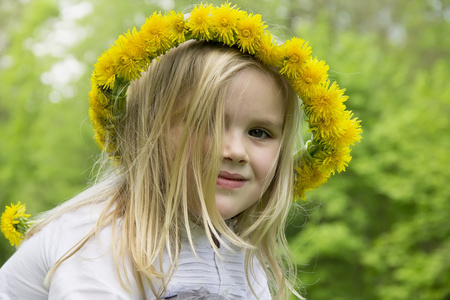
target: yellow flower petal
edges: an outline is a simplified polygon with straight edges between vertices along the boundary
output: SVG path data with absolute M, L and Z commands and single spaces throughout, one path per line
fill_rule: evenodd
M 11 204 L 10 206 L 6 206 L 5 210 L 2 215 L 0 221 L 0 226 L 1 230 L 4 235 L 8 240 L 12 246 L 19 246 L 24 238 L 26 231 L 30 227 L 30 223 L 27 219 L 32 215 L 28 214 L 25 214 L 25 204 L 20 204 L 19 201 L 17 205 Z
M 215 32 L 215 36 L 219 41 L 231 46 L 236 42 L 234 36 L 237 32 L 237 24 L 238 20 L 244 16 L 243 12 L 239 11 L 239 7 L 237 9 L 235 4 L 232 8 L 228 2 L 226 4 L 222 4 L 220 8 L 213 9 L 212 27 L 213 25 Z
M 171 28 L 168 26 L 166 17 L 162 16 L 160 12 L 154 12 L 153 15 L 146 19 L 146 22 L 142 25 L 140 29 L 140 33 L 142 37 L 148 44 L 150 49 L 152 49 L 159 55 L 164 53 L 172 47 L 172 42 L 170 38 L 171 34 Z
M 260 49 L 261 38 L 264 34 L 264 30 L 267 26 L 261 20 L 261 15 L 257 14 L 256 15 L 248 14 L 243 18 L 238 20 L 237 25 L 238 32 L 236 36 L 238 40 L 237 43 L 241 51 L 253 54 Z
M 350 112 L 348 112 L 348 118 L 342 122 L 341 126 L 342 130 L 342 134 L 330 137 L 327 142 L 331 147 L 347 147 L 361 141 L 362 137 L 361 135 L 363 131 L 360 123 L 361 121 L 356 118 L 352 118 L 353 114 Z
M 323 85 L 319 86 L 312 98 L 304 98 L 305 108 L 305 112 L 311 121 L 316 122 L 317 119 L 322 119 L 330 117 L 335 117 L 340 114 L 345 110 L 345 105 L 343 104 L 349 97 L 344 95 L 345 90 L 339 88 L 339 87 L 335 81 L 331 86 L 328 80 Z
M 309 58 L 306 62 L 298 77 L 293 82 L 293 86 L 295 91 L 303 98 L 309 98 L 313 97 L 317 93 L 320 88 L 321 84 L 324 84 L 328 76 L 328 70 L 329 68 L 324 61 L 318 61 L 316 57 L 315 59 Z
M 310 46 L 308 46 L 308 42 L 300 38 L 295 38 L 295 37 L 285 42 L 282 46 L 284 52 L 284 56 L 283 67 L 279 72 L 291 78 L 297 78 L 305 66 L 306 61 L 309 59 L 312 51 Z
M 170 38 L 173 43 L 178 44 L 183 43 L 186 39 L 187 26 L 184 18 L 184 14 L 180 12 L 178 12 L 170 11 L 166 17 L 167 23 L 168 25 L 171 30 Z
M 129 52 L 131 57 L 138 62 L 141 62 L 142 67 L 144 68 L 146 64 L 149 64 L 152 58 L 156 57 L 157 53 L 156 52 L 156 47 L 152 47 L 146 39 L 144 34 L 142 32 L 138 32 L 134 26 L 132 32 L 128 31 L 123 37 L 119 37 L 119 41 L 115 44 L 121 44 L 125 47 L 129 48 Z
M 187 22 L 187 25 L 194 38 L 199 39 L 211 40 L 215 34 L 212 30 L 212 20 L 211 16 L 212 10 L 212 4 L 205 6 L 201 2 L 200 6 L 195 6 L 191 13 L 191 14 Z
M 341 172 L 344 171 L 351 159 L 350 152 L 350 148 L 344 147 L 345 148 L 325 149 L 318 152 L 314 155 L 314 166 L 320 170 L 325 173 L 331 173 L 334 175 L 335 171 Z
M 270 32 L 266 32 L 263 38 L 261 39 L 259 51 L 256 52 L 255 55 L 261 62 L 268 66 L 281 67 L 283 54 L 282 50 L 278 44 L 276 40 Z
M 114 59 L 110 56 L 110 51 L 106 51 L 99 57 L 95 65 L 95 68 L 91 80 L 94 83 L 108 89 L 112 89 L 114 85 L 115 80 L 115 76 Z
M 138 54 L 129 44 L 127 39 L 122 35 L 116 42 L 116 44 L 111 50 L 110 54 L 114 61 L 114 67 L 117 77 L 129 81 L 139 78 L 145 64 L 145 60 L 141 59 L 137 54 Z
M 327 181 L 331 173 L 325 173 L 321 170 L 313 165 L 313 163 L 306 157 L 302 157 L 300 163 L 294 167 L 294 179 L 295 177 L 294 186 L 295 194 L 299 195 L 303 201 L 304 200 L 308 191 L 312 190 L 321 185 Z
M 324 140 L 327 140 L 339 137 L 344 133 L 343 126 L 346 119 L 344 113 L 334 116 L 329 116 L 325 118 L 317 118 L 314 120 L 308 120 L 309 126 L 310 127 L 309 131 L 314 132 L 314 139 L 320 143 Z

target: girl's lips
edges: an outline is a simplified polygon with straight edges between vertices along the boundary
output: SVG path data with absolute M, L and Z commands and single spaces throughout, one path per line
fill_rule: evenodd
M 221 171 L 218 176 L 216 184 L 220 187 L 221 187 L 225 189 L 236 189 L 241 187 L 244 186 L 247 181 L 248 180 L 244 177 L 238 174 L 233 174 L 223 171 Z

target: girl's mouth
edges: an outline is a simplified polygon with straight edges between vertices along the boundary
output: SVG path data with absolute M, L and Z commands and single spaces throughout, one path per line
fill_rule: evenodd
M 236 189 L 241 187 L 245 185 L 245 184 L 248 180 L 244 177 L 238 174 L 233 174 L 223 171 L 221 171 L 218 176 L 216 184 L 220 187 L 226 189 Z

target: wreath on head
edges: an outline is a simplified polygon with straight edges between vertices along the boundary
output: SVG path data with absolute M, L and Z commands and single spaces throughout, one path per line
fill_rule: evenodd
M 89 95 L 90 103 L 89 115 L 95 131 L 94 138 L 100 148 L 114 157 L 120 157 L 115 144 L 115 122 L 124 110 L 127 89 L 131 81 L 138 79 L 152 61 L 169 50 L 190 39 L 218 42 L 238 48 L 241 52 L 251 54 L 265 65 L 277 67 L 289 82 L 302 101 L 302 105 L 312 137 L 299 152 L 295 154 L 295 162 L 293 167 L 295 195 L 305 200 L 305 193 L 326 182 L 331 175 L 344 171 L 351 159 L 350 147 L 361 140 L 362 131 L 359 120 L 343 104 L 348 98 L 336 82 L 331 82 L 328 77 L 328 64 L 311 56 L 311 48 L 305 40 L 295 37 L 281 44 L 277 40 L 267 29 L 260 15 L 246 12 L 227 2 L 218 7 L 201 3 L 192 10 L 187 18 L 180 12 L 171 11 L 164 14 L 156 12 L 148 18 L 139 30 L 135 28 L 120 36 L 111 47 L 98 58 L 91 79 L 92 87 Z

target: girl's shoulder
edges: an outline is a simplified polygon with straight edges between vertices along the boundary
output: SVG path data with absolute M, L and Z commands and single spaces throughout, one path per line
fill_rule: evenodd
M 31 236 L 23 241 L 22 245 L 18 249 L 17 254 L 21 253 L 22 249 L 32 248 L 39 254 L 39 258 L 45 259 L 45 271 L 47 271 L 64 255 L 93 230 L 99 217 L 105 206 L 105 203 L 94 203 L 81 206 L 67 211 L 56 217 L 51 218 L 49 222 Z
M 72 272 L 76 272 L 75 266 L 80 264 L 76 255 L 84 255 L 80 252 L 70 258 L 57 269 L 52 278 L 49 286 L 44 284 L 47 275 L 56 262 L 66 254 L 94 228 L 98 218 L 106 204 L 88 204 L 68 211 L 53 219 L 28 238 L 24 240 L 12 257 L 3 265 L 0 271 L 0 295 L 6 295 L 11 299 L 47 299 L 52 289 L 57 288 L 64 289 L 75 283 L 69 279 L 64 285 L 56 284 L 56 280 L 63 278 L 68 278 L 67 275 L 72 268 Z M 105 248 L 99 249 L 96 254 L 90 253 L 98 256 L 100 252 L 105 253 Z M 91 245 L 90 248 L 98 248 L 98 245 Z M 86 272 L 90 272 L 91 268 L 86 268 Z
M 41 248 L 50 253 L 49 257 L 54 257 L 57 259 L 65 253 L 71 248 L 94 228 L 99 217 L 105 206 L 105 203 L 91 203 L 65 211 L 59 215 L 50 217 L 50 221 L 24 241 L 21 247 L 27 245 L 27 243 L 39 241 L 42 247 Z
M 100 226 L 98 232 L 94 231 L 99 217 L 107 207 L 104 202 L 96 204 L 89 204 L 64 214 L 58 219 L 48 225 L 53 228 L 58 227 L 60 233 L 58 238 L 60 242 L 59 249 L 56 257 L 60 257 L 74 250 L 78 250 L 59 266 L 52 277 L 50 294 L 57 299 L 65 299 L 71 295 L 77 295 L 83 299 L 90 299 L 97 294 L 101 294 L 103 298 L 126 299 L 134 299 L 139 296 L 134 294 L 139 290 L 133 275 L 130 271 L 132 267 L 128 259 L 122 261 L 125 265 L 116 266 L 113 238 L 115 239 L 113 232 L 118 234 L 119 226 L 113 231 L 113 225 Z M 133 292 L 125 290 L 120 279 L 124 279 L 130 286 L 126 286 Z M 119 277 L 118 272 L 122 274 L 123 278 Z M 84 239 L 92 234 L 91 238 Z
M 56 228 L 60 228 L 62 233 L 73 230 L 81 234 L 80 229 L 87 227 L 91 227 L 95 225 L 100 215 L 106 206 L 106 202 L 101 202 L 99 203 L 89 203 L 79 207 L 77 207 L 65 212 L 45 226 L 44 228 L 50 228 L 50 230 L 54 230 Z

